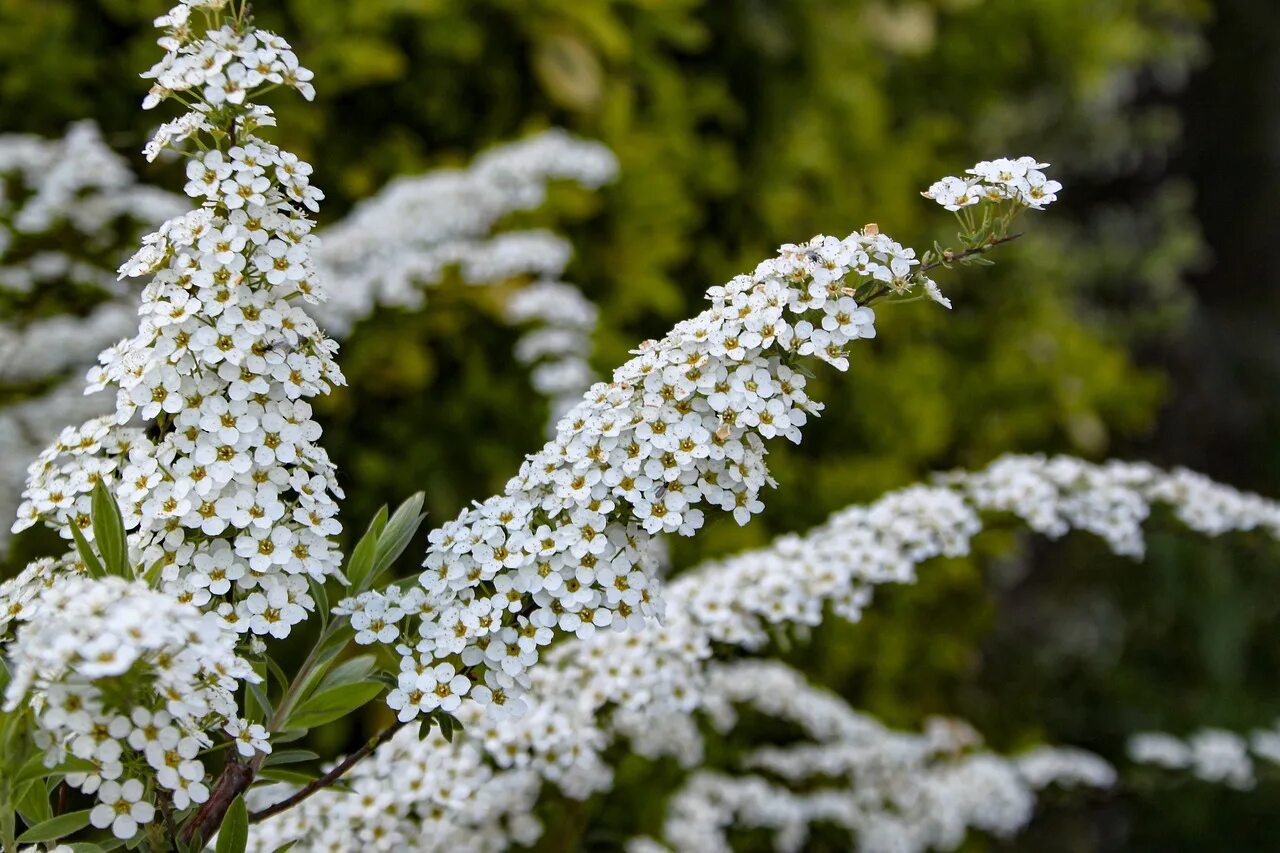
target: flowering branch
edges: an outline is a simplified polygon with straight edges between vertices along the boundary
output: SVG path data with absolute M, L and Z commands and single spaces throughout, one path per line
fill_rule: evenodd
M 249 813 L 250 822 L 258 822 L 289 809 L 321 790 L 331 786 L 343 777 L 349 770 L 396 734 L 407 722 L 398 720 L 374 735 L 362 746 L 323 775 L 312 781 L 281 801 L 265 808 Z
M 402 668 L 387 701 L 403 720 L 438 709 L 451 713 L 467 695 L 501 713 L 520 708 L 528 672 L 558 631 L 586 638 L 598 630 L 631 631 L 662 610 L 648 544 L 662 534 L 694 535 L 703 525 L 705 512 L 720 509 L 742 524 L 764 508 L 759 493 L 770 484 L 764 441 L 781 435 L 798 444 L 803 426 L 823 408 L 807 396 L 803 362 L 811 358 L 844 370 L 848 365 L 847 344 L 876 335 L 870 302 L 888 295 L 909 297 L 916 289 L 949 307 L 935 283 L 924 274 L 915 253 L 869 225 L 843 239 L 820 236 L 804 244 L 783 246 L 777 257 L 707 293 L 711 308 L 675 327 L 662 341 L 646 342 L 607 384 L 599 383 L 560 421 L 556 437 L 525 463 L 506 489 L 433 533 L 418 587 L 369 592 L 341 603 L 338 612 L 379 630 L 357 641 L 395 644 Z M 985 186 L 981 219 L 963 215 L 965 251 L 938 254 L 940 263 L 973 258 L 1010 239 L 1008 227 L 1021 211 L 1053 201 L 1033 193 L 1045 181 L 1034 158 L 977 164 Z
M 970 258 L 984 254 L 999 245 L 1021 238 L 1023 233 L 1016 233 L 1000 237 L 990 235 L 983 244 L 957 252 L 947 250 L 942 252 L 938 259 L 932 261 L 926 260 L 920 268 L 920 272 L 924 273 L 940 267 L 949 267 L 953 263 L 962 263 Z
M 719 660 L 765 652 L 780 628 L 817 625 L 831 613 L 856 621 L 879 585 L 914 582 L 918 566 L 939 556 L 964 556 L 987 518 L 1012 515 L 1037 532 L 1055 539 L 1074 529 L 1095 533 L 1116 553 L 1138 558 L 1143 553 L 1143 524 L 1157 504 L 1165 506 L 1186 526 L 1207 536 L 1249 530 L 1280 541 L 1280 503 L 1212 482 L 1191 472 L 1120 462 L 1096 465 L 1065 457 L 1009 456 L 977 472 L 956 472 L 885 496 L 871 505 L 847 507 L 806 535 L 784 535 L 768 547 L 690 569 L 668 584 L 665 624 L 630 634 L 606 632 L 556 645 L 533 672 L 522 716 L 494 721 L 469 699 L 456 712 L 467 724 L 468 737 L 451 742 L 399 733 L 350 773 L 353 789 L 376 797 L 316 795 L 292 812 L 289 820 L 262 824 L 253 839 L 264 852 L 292 840 L 318 847 L 371 824 L 404 849 L 435 849 L 457 838 L 484 839 L 495 847 L 533 843 L 541 829 L 512 818 L 528 812 L 543 784 L 555 784 L 569 797 L 582 800 L 609 789 L 614 780 L 606 759 L 611 745 L 626 738 L 630 751 L 651 757 L 669 755 L 692 767 L 703 760 L 702 714 L 725 733 L 733 728 L 733 706 L 746 703 L 773 717 L 802 721 L 822 746 L 786 754 L 752 753 L 751 762 L 805 770 L 855 755 L 854 749 L 892 761 L 884 774 L 870 773 L 860 781 L 863 803 L 891 802 L 894 791 L 925 809 L 910 820 L 886 824 L 903 816 L 894 806 L 855 817 L 861 827 L 887 828 L 895 839 L 915 839 L 906 849 L 954 845 L 967 825 L 1013 831 L 1029 818 L 1032 792 L 1055 779 L 1104 784 L 1110 771 L 1097 758 L 1072 751 L 1035 752 L 1008 760 L 967 747 L 923 777 L 913 778 L 918 749 L 961 730 L 954 725 L 928 728 L 929 738 L 891 733 L 832 696 L 807 688 L 798 675 L 772 663 Z M 823 803 L 767 793 L 749 800 L 745 823 L 767 814 L 798 819 Z M 475 795 L 465 804 L 437 799 L 432 790 L 404 783 L 440 772 Z M 1008 803 L 991 824 L 982 822 L 984 802 Z M 666 837 L 678 849 L 716 849 L 701 840 L 684 845 Z

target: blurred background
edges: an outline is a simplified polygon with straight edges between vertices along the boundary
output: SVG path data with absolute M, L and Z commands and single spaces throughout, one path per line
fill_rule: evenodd
M 762 519 L 744 529 L 720 519 L 695 540 L 673 543 L 674 570 L 816 524 L 832 511 L 953 466 L 979 466 L 1008 450 L 1131 458 L 1191 467 L 1236 486 L 1280 497 L 1280 348 L 1276 344 L 1280 278 L 1272 252 L 1280 235 L 1280 6 L 1269 0 L 320 0 L 262 0 L 255 11 L 262 26 L 284 34 L 316 75 L 317 101 L 278 98 L 279 129 L 270 138 L 315 164 L 314 181 L 329 194 L 319 220 L 332 223 L 395 176 L 464 163 L 479 149 L 555 125 L 607 144 L 620 160 L 619 180 L 599 191 L 557 186 L 544 208 L 514 215 L 512 225 L 552 225 L 575 245 L 568 276 L 601 308 L 592 361 L 603 374 L 635 345 L 699 309 L 703 291 L 769 256 L 779 244 L 874 223 L 907 245 L 950 238 L 950 218 L 917 191 L 981 158 L 1035 154 L 1066 187 L 1061 201 L 991 267 L 941 278 L 955 311 L 924 302 L 883 309 L 876 341 L 860 347 L 848 377 L 820 373 L 813 396 L 829 406 L 799 448 L 776 446 L 770 460 L 780 485 Z M 1276 550 L 1246 537 L 1209 543 L 1157 529 L 1145 564 L 1113 559 L 1084 538 L 1058 545 L 987 535 L 974 558 L 931 564 L 915 587 L 884 591 L 862 625 L 831 623 L 789 654 L 810 675 L 893 725 L 913 728 L 935 712 L 968 718 L 1000 749 L 1053 740 L 1121 758 L 1125 734 L 1151 728 L 1183 734 L 1204 723 L 1242 730 L 1279 717 Z M 379 310 L 344 340 L 341 362 L 351 385 L 317 404 L 348 494 L 344 523 L 357 531 L 379 505 L 424 489 L 436 524 L 499 488 L 543 438 L 544 403 L 511 353 L 511 331 L 472 288 L 446 284 L 432 290 L 423 311 Z M 147 84 L 136 76 L 157 58 L 151 19 L 168 8 L 165 0 L 0 0 L 0 131 L 58 136 L 87 116 L 148 184 L 179 190 L 180 165 L 144 162 L 139 148 L 163 118 L 138 109 Z M 1264 777 L 1252 793 L 1135 774 L 1120 793 L 1053 796 L 1017 840 L 970 839 L 970 850 L 1269 850 L 1280 833 L 1280 780 Z M 576 807 L 546 802 L 544 849 L 602 849 L 657 822 L 675 768 L 627 759 L 614 794 Z M 3 574 L 54 545 L 37 531 L 15 539 Z M 353 731 L 323 731 L 337 750 Z

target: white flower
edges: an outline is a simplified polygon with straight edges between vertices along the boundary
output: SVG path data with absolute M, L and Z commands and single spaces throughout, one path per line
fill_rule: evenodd
M 97 828 L 110 827 L 114 836 L 127 841 L 137 834 L 140 825 L 144 825 L 154 819 L 154 806 L 142 800 L 144 792 L 142 783 L 136 779 L 128 779 L 123 784 L 113 781 L 104 782 L 96 795 L 101 802 L 90 811 L 90 823 Z
M 932 199 L 950 211 L 957 211 L 964 207 L 979 203 L 982 199 L 981 193 L 974 191 L 973 185 L 963 179 L 952 176 L 948 176 L 933 184 L 923 195 L 928 198 Z
M 246 720 L 233 719 L 224 726 L 224 731 L 234 739 L 236 748 L 243 757 L 251 757 L 256 753 L 269 754 L 272 750 L 269 741 L 269 736 L 264 726 L 255 723 L 250 725 Z
M 421 702 L 421 707 L 428 709 L 438 708 L 446 712 L 452 712 L 460 706 L 462 699 L 470 689 L 471 683 L 466 676 L 457 673 L 451 663 L 441 663 L 417 676 L 415 688 L 425 694 Z

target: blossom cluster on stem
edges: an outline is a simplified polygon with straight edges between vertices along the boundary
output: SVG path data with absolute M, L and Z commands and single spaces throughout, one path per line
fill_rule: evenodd
M 867 776 L 860 801 L 890 803 L 916 796 L 912 786 L 948 778 L 955 786 L 929 787 L 932 805 L 909 820 L 898 806 L 858 812 L 858 831 L 913 841 L 901 849 L 923 849 L 953 839 L 967 827 L 1014 831 L 1026 822 L 1033 792 L 1056 780 L 1103 787 L 1114 779 L 1104 761 L 1076 750 L 1039 749 L 1006 760 L 983 750 L 969 733 L 945 753 L 954 760 L 928 765 L 924 776 L 912 776 L 931 735 L 966 733 L 959 723 L 936 724 L 922 736 L 893 733 L 835 697 L 803 686 L 799 676 L 776 663 L 744 663 L 741 656 L 767 653 L 779 632 L 817 626 L 829 612 L 857 620 L 881 584 L 915 582 L 918 565 L 939 556 L 963 556 L 986 523 L 1013 516 L 1037 532 L 1055 538 L 1075 529 L 1098 535 L 1119 555 L 1140 557 L 1142 524 L 1159 505 L 1192 530 L 1209 536 L 1248 530 L 1280 540 L 1280 504 L 1178 469 L 1169 473 L 1148 465 L 1116 462 L 1097 465 L 1066 457 L 1008 456 L 977 472 L 940 475 L 935 482 L 890 493 L 872 504 L 845 508 L 808 534 L 782 536 L 769 547 L 689 569 L 667 585 L 665 623 L 625 634 L 606 632 L 557 644 L 531 673 L 524 714 L 495 720 L 477 703 L 463 699 L 454 712 L 467 726 L 452 744 L 435 735 L 422 741 L 408 728 L 394 736 L 377 764 L 358 765 L 349 776 L 357 792 L 378 792 L 377 805 L 326 791 L 254 829 L 253 848 L 266 851 L 295 838 L 314 844 L 350 837 L 396 849 L 429 849 L 439 840 L 476 829 L 474 813 L 460 813 L 430 785 L 398 788 L 392 780 L 466 759 L 472 775 L 450 781 L 450 790 L 476 790 L 499 777 L 527 798 L 531 776 L 578 800 L 606 792 L 614 782 L 606 751 L 619 741 L 645 757 L 671 756 L 692 769 L 704 761 L 704 718 L 721 731 L 733 730 L 736 706 L 747 704 L 768 716 L 802 722 L 819 747 L 755 752 L 742 770 L 826 770 L 842 756 L 875 754 L 903 772 Z M 821 813 L 801 798 L 778 813 L 783 796 L 747 799 L 765 811 L 733 813 L 750 826 L 783 813 L 795 833 Z M 726 825 L 724 812 L 693 827 L 705 833 Z M 506 840 L 504 818 L 484 828 Z M 679 821 L 665 840 L 681 850 Z M 969 796 L 992 786 L 1003 795 L 988 799 Z M 495 814 L 512 814 L 521 805 L 505 802 Z M 1007 804 L 996 812 L 984 811 L 982 803 Z M 259 798 L 279 797 L 268 789 Z
M 1128 757 L 1134 762 L 1177 772 L 1184 771 L 1204 782 L 1224 785 L 1239 790 L 1252 790 L 1257 782 L 1257 759 L 1272 765 L 1280 765 L 1280 721 L 1266 728 L 1255 729 L 1246 736 L 1226 729 L 1209 727 L 1199 729 L 1184 738 L 1164 732 L 1140 732 L 1129 737 L 1127 744 Z
M 708 293 L 711 308 L 675 327 L 662 341 L 645 343 L 608 383 L 597 383 L 560 422 L 554 439 L 526 461 L 504 491 L 434 532 L 418 588 L 367 593 L 340 605 L 356 624 L 378 623 L 380 633 L 357 641 L 395 642 L 403 658 L 399 684 L 388 699 L 404 720 L 438 708 L 449 711 L 467 694 L 501 712 L 518 706 L 525 675 L 557 632 L 586 637 L 598 630 L 633 630 L 661 610 L 649 557 L 649 540 L 666 532 L 690 536 L 703 526 L 705 511 L 719 509 L 743 524 L 764 508 L 759 493 L 770 481 L 763 441 L 780 436 L 798 443 L 803 425 L 822 408 L 806 394 L 803 360 L 824 361 L 842 370 L 848 367 L 848 344 L 875 336 L 874 311 L 857 301 L 858 288 L 885 282 L 902 292 L 916 285 L 914 252 L 871 227 L 842 239 L 821 236 L 801 245 L 784 245 L 778 257 Z
M 222 619 L 139 582 L 115 577 L 98 579 L 71 576 L 24 602 L 19 626 L 8 652 L 13 677 L 6 689 L 4 710 L 12 712 L 25 700 L 30 700 L 48 768 L 63 763 L 69 755 L 87 766 L 64 776 L 67 784 L 97 798 L 89 822 L 127 840 L 155 817 L 158 798 L 179 810 L 207 800 L 209 793 L 201 753 L 214 744 L 207 731 L 222 729 L 244 736 L 249 751 L 269 750 L 263 728 L 240 718 L 234 693 L 241 683 L 260 680 L 247 661 L 235 653 L 236 635 Z
M 518 361 L 531 367 L 531 385 L 550 402 L 551 427 L 596 378 L 588 364 L 597 311 L 577 287 L 560 280 L 572 251 L 566 240 L 545 230 L 510 230 L 490 234 L 506 214 L 535 207 L 546 200 L 548 181 L 573 181 L 593 190 L 616 173 L 616 160 L 606 147 L 553 130 L 486 151 L 467 169 L 446 169 L 396 180 L 357 206 L 349 217 L 316 232 L 322 236 L 312 259 L 329 298 L 309 309 L 328 334 L 343 338 L 379 306 L 421 308 L 424 289 L 441 283 L 452 269 L 470 286 L 504 284 L 501 319 L 523 331 L 513 347 Z M 81 381 L 64 376 L 89 368 L 103 348 L 135 333 L 137 322 L 137 293 L 116 281 L 121 235 L 132 237 L 185 210 L 187 199 L 138 183 L 123 159 L 104 144 L 97 126 L 87 120 L 71 127 L 64 139 L 51 140 L 25 135 L 0 135 L 0 177 L 7 191 L 0 204 L 0 288 L 16 295 L 9 302 L 48 296 L 65 284 L 102 291 L 102 300 L 85 316 L 66 314 L 29 320 L 0 294 L 0 385 L 34 385 L 37 390 L 0 409 L 0 553 L 6 546 L 31 458 L 52 442 L 64 425 L 111 412 L 114 402 L 105 394 L 84 395 Z M 202 113 L 194 112 L 161 128 L 147 145 L 147 158 L 153 159 L 207 124 Z M 84 257 L 24 248 L 33 241 L 42 246 L 62 231 L 59 242 L 87 249 Z M 258 109 L 258 125 L 270 125 L 273 117 Z
M 121 277 L 146 277 L 135 334 L 103 352 L 89 376 L 89 390 L 113 389 L 115 412 L 66 429 L 32 465 L 16 530 L 42 522 L 77 540 L 77 548 L 59 560 L 40 560 L 2 590 L 7 620 L 14 629 L 13 656 L 21 665 L 6 698 L 11 709 L 31 690 L 33 705 L 74 702 L 87 714 L 36 716 L 38 732 L 79 757 L 87 724 L 101 770 L 82 781 L 112 813 L 115 835 L 131 839 L 163 788 L 164 803 L 182 809 L 211 796 L 197 752 L 213 742 L 204 732 L 217 727 L 246 756 L 270 751 L 263 727 L 237 717 L 232 692 L 238 682 L 258 680 L 237 655 L 262 653 L 265 638 L 283 638 L 315 608 L 309 584 L 340 575 L 336 535 L 339 489 L 308 400 L 344 380 L 334 360 L 336 347 L 301 306 L 324 298 L 312 257 L 317 242 L 310 217 L 324 195 L 310 183 L 311 166 L 254 133 L 272 114 L 252 99 L 271 88 L 284 85 L 311 97 L 310 76 L 284 39 L 254 27 L 244 5 L 218 0 L 187 0 L 159 19 L 165 56 L 145 75 L 156 80 L 144 107 L 173 98 L 188 107 L 189 135 L 164 124 L 152 147 L 171 147 L 186 159 L 186 192 L 199 206 L 164 222 L 120 269 Z M 97 495 L 104 487 L 119 507 L 125 564 L 114 571 L 140 579 L 78 577 L 96 572 L 86 548 L 110 549 L 101 538 Z M 73 612 L 76 596 L 112 617 L 105 622 L 84 618 L 82 627 L 49 616 L 53 601 Z M 146 659 L 154 671 L 122 686 L 113 680 Z M 138 727 L 157 731 L 165 753 L 154 759 Z M 53 661 L 33 646 L 47 643 L 57 655 L 93 653 L 93 659 Z M 92 690 L 63 690 L 63 671 L 92 682 Z M 209 632 L 232 637 L 220 658 Z M 118 762 L 137 775 L 117 785 Z
M 25 134 L 0 134 L 0 398 L 0 539 L 0 554 L 6 548 L 30 460 L 54 438 L 61 427 L 105 412 L 104 400 L 83 398 L 81 376 L 103 348 L 133 333 L 137 326 L 136 307 L 126 287 L 115 279 L 123 240 L 133 240 L 157 223 L 186 209 L 185 198 L 139 183 L 126 161 L 106 145 L 98 128 L 91 120 L 72 124 L 61 138 L 51 139 Z M 49 315 L 49 306 L 63 301 L 82 307 L 81 312 Z

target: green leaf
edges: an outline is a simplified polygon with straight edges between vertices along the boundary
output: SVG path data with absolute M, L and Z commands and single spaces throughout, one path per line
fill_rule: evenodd
M 243 796 L 238 796 L 231 805 L 219 830 L 215 849 L 217 853 L 243 853 L 247 847 L 248 831 L 248 817 Z
M 313 751 L 302 749 L 294 749 L 290 750 L 277 750 L 266 756 L 263 767 L 275 766 L 317 760 L 320 756 Z
M 331 609 L 328 596 L 323 582 L 311 577 L 307 577 L 312 596 L 316 603 L 316 610 L 319 616 L 321 625 L 321 631 L 327 628 Z
M 365 582 L 371 574 L 377 550 L 379 536 L 372 523 L 350 554 L 345 571 L 346 576 L 352 589 L 358 591 L 363 591 Z
M 343 717 L 370 701 L 382 692 L 384 688 L 381 683 L 374 681 L 362 681 L 325 690 L 302 703 L 289 716 L 287 725 L 306 728 L 313 728 Z
M 299 787 L 305 786 L 320 777 L 319 773 L 310 773 L 276 767 L 264 767 L 257 775 L 255 785 L 264 782 L 277 782 Z M 325 789 L 346 793 L 352 790 L 349 783 L 344 780 L 340 779 L 325 785 Z
M 334 633 L 320 639 L 316 648 L 314 664 L 304 680 L 297 694 L 299 700 L 305 700 L 333 664 L 335 660 L 345 649 L 354 635 L 354 630 L 347 621 L 335 621 L 328 629 Z
M 132 571 L 129 563 L 127 541 L 121 512 L 114 496 L 108 489 L 104 480 L 100 478 L 92 493 L 91 515 L 96 545 L 107 571 L 121 577 L 132 578 Z
M 46 768 L 43 762 L 44 752 L 38 751 L 26 761 L 12 778 L 12 785 L 19 786 L 28 781 L 43 778 L 53 772 L 51 768 Z
M 97 768 L 93 763 L 86 760 L 73 757 L 68 757 L 63 763 L 51 768 L 44 767 L 43 758 L 43 753 L 37 753 L 25 762 L 20 769 L 14 776 L 12 781 L 14 786 L 19 786 L 27 782 L 53 777 L 60 777 L 68 773 L 83 772 L 94 772 Z
M 453 717 L 447 714 L 440 714 L 438 718 L 438 724 L 440 728 L 441 734 L 447 742 L 452 742 L 454 730 L 454 721 Z
M 166 557 L 163 556 L 156 559 L 143 575 L 143 579 L 148 586 L 153 588 L 157 587 L 166 563 Z
M 272 714 L 272 706 L 265 692 L 259 684 L 251 683 L 246 683 L 248 697 L 252 698 L 252 702 L 246 701 L 246 715 L 252 722 L 258 722 L 270 718 Z
M 375 514 L 369 525 L 369 529 L 373 531 L 377 537 L 381 537 L 386 527 L 388 520 L 388 508 L 384 503 Z
M 295 840 L 289 841 L 276 848 L 272 853 L 284 853 L 294 847 L 297 842 L 296 838 Z
M 270 739 L 273 746 L 282 745 L 295 742 L 304 737 L 307 733 L 307 729 L 286 729 L 276 733 L 272 733 Z
M 257 779 L 284 783 L 297 786 L 303 786 L 319 778 L 315 775 L 297 771 L 283 769 L 278 767 L 263 767 L 257 775 Z
M 282 693 L 288 689 L 289 681 L 277 663 L 268 655 L 264 655 L 263 659 L 266 665 L 267 671 L 277 682 Z
M 319 693 L 347 684 L 365 680 L 373 671 L 376 665 L 376 657 L 372 655 L 361 655 L 349 659 L 332 669 L 319 684 L 315 691 Z
M 79 555 L 86 566 L 90 575 L 97 578 L 105 577 L 106 571 L 94 552 L 92 547 L 80 530 L 77 524 L 73 521 L 69 527 Z
M 57 816 L 33 826 L 17 838 L 18 843 L 38 843 L 56 840 L 79 831 L 88 825 L 90 810 L 86 809 Z
M 54 816 L 49 799 L 49 793 L 42 781 L 38 779 L 28 782 L 19 789 L 16 806 L 25 823 L 31 826 L 46 822 Z
M 370 584 L 374 581 L 395 562 L 408 546 L 426 516 L 421 510 L 425 500 L 425 493 L 419 492 L 412 496 L 400 506 L 387 524 L 377 543 L 377 551 L 370 576 Z
M 0 845 L 3 849 L 8 850 L 16 847 L 15 835 L 16 831 L 16 814 L 11 804 L 11 786 L 9 780 L 0 774 Z

